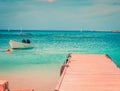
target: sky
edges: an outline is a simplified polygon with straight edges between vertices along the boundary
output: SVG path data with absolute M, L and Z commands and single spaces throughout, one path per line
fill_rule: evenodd
M 27 30 L 120 30 L 120 0 L 0 0 L 0 29 L 19 29 L 21 28 Z

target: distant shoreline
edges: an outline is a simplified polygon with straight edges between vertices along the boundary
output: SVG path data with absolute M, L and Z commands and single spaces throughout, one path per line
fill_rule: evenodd
M 95 30 L 92 32 L 120 32 L 120 30 L 107 30 L 109 31 L 101 30 Z
M 35 31 L 33 32 L 42 31 L 49 32 L 47 31 L 51 32 L 49 31 L 54 32 L 62 32 L 60 31 L 71 32 L 73 31 L 76 32 L 74 31 L 78 32 L 81 30 L 22 30 L 27 32 L 30 31 Z M 120 30 L 83 30 L 80 32 L 120 32 Z M 21 32 L 19 31 L 21 30 L 16 30 L 13 29 L 9 30 L 9 31 Z M 8 31 L 8 30 L 2 29 L 4 30 L 0 29 L 0 31 L 4 31 L 4 32 Z
M 120 32 L 120 30 L 112 30 L 112 32 Z

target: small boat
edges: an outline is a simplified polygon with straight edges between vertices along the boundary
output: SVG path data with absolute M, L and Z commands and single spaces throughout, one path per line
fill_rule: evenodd
M 9 43 L 11 48 L 14 49 L 22 49 L 33 48 L 34 47 L 33 44 L 30 43 L 30 41 L 28 42 L 27 43 L 22 41 L 23 42 L 19 42 L 12 40 L 10 40 Z

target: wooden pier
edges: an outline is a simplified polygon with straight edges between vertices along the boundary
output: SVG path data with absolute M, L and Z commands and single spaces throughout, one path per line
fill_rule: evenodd
M 114 63 L 109 56 L 108 56 L 104 54 L 70 54 L 67 60 L 66 66 L 65 66 L 63 71 L 61 75 L 57 85 L 55 89 L 55 91 L 120 91 L 120 70 Z

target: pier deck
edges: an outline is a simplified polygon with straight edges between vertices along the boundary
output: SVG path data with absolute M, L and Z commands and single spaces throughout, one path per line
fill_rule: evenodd
M 108 56 L 104 54 L 70 54 L 68 60 L 67 65 L 64 70 L 55 89 L 55 91 L 120 91 L 120 70 Z

